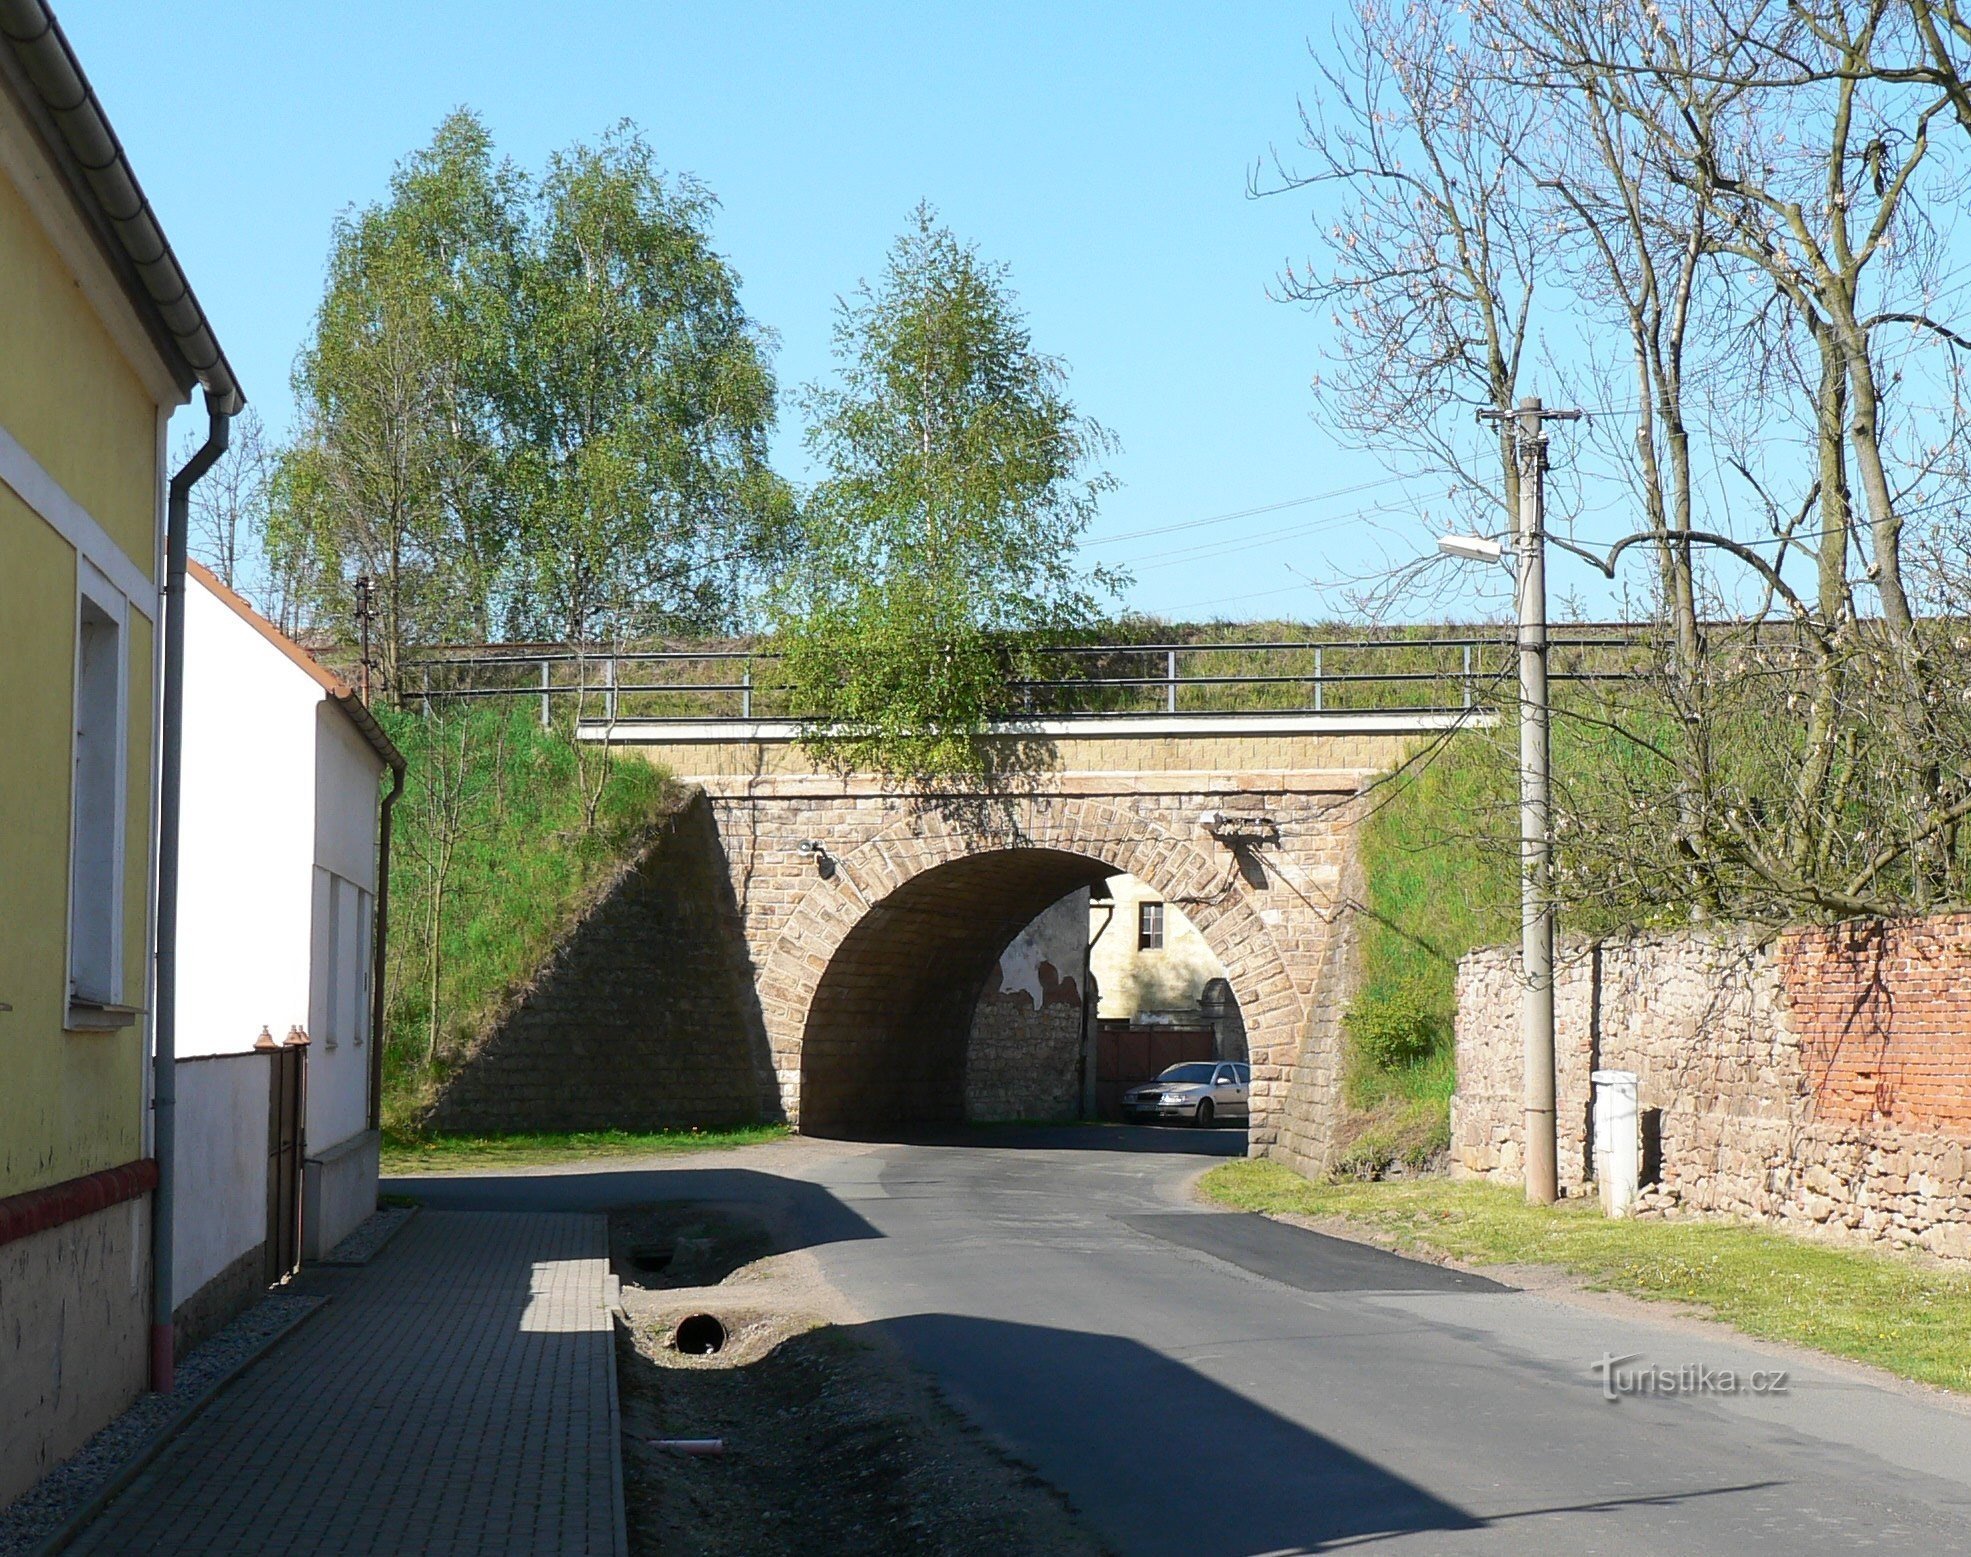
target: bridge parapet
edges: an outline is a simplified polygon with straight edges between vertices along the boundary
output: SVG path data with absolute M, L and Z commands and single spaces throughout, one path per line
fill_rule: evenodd
M 1041 760 L 1020 776 L 1023 784 L 1043 789 L 1085 774 L 1140 774 L 1185 771 L 1236 778 L 1260 774 L 1288 777 L 1377 773 L 1398 765 L 1421 738 L 1492 721 L 1496 716 L 1482 712 L 1391 711 L 1372 713 L 1261 713 L 1090 715 L 1009 723 L 996 728 L 1039 752 Z M 827 773 L 829 769 L 801 744 L 802 725 L 792 720 L 640 719 L 583 721 L 576 729 L 578 740 L 634 749 L 687 782 L 710 778 Z

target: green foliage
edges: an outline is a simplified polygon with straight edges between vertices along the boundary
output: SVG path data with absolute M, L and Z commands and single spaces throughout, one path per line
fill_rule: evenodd
M 1643 1298 L 1704 1305 L 1716 1317 L 1752 1335 L 1810 1346 L 1944 1388 L 1971 1392 L 1971 1276 L 1902 1257 L 1834 1248 L 1774 1232 L 1727 1223 L 1605 1218 L 1593 1202 L 1570 1201 L 1551 1208 L 1527 1206 L 1521 1191 L 1487 1183 L 1424 1178 L 1392 1183 L 1313 1183 L 1277 1163 L 1257 1160 L 1224 1163 L 1205 1176 L 1200 1188 L 1210 1199 L 1247 1211 L 1348 1218 L 1378 1242 L 1480 1264 L 1555 1265 L 1598 1287 Z
M 339 216 L 333 230 L 325 294 L 293 375 L 301 422 L 295 440 L 276 460 L 266 542 L 273 574 L 286 580 L 300 621 L 348 619 L 354 577 L 365 572 L 380 580 L 380 651 L 386 684 L 395 686 L 404 643 L 456 636 L 485 636 L 491 627 L 492 591 L 507 539 L 491 489 L 496 454 L 494 384 L 511 319 L 506 305 L 518 256 L 519 175 L 494 161 L 490 137 L 476 117 L 462 111 L 447 117 L 429 146 L 407 158 L 393 173 L 388 202 Z
M 810 747 L 837 765 L 924 778 L 971 778 L 991 771 L 995 749 L 981 739 L 992 720 L 1009 714 L 1006 680 L 1037 674 L 1036 645 L 1087 634 L 1099 618 L 1097 595 L 1116 581 L 1078 568 L 1074 545 L 1113 480 L 1096 465 L 1112 441 L 1066 399 L 1064 364 L 1035 350 L 1002 268 L 987 263 L 921 208 L 891 252 L 882 278 L 842 303 L 836 331 L 840 386 L 808 391 L 809 445 L 826 472 L 806 505 L 802 564 L 788 573 L 773 609 L 784 671 Z
M 634 1132 L 613 1130 L 554 1133 L 468 1134 L 441 1133 L 427 1134 L 405 1129 L 387 1130 L 382 1149 L 382 1172 L 395 1175 L 443 1172 L 483 1172 L 609 1158 L 663 1156 L 706 1150 L 720 1150 L 786 1139 L 791 1130 L 784 1124 L 744 1124 L 727 1128 Z
M 772 558 L 791 520 L 792 499 L 767 466 L 766 439 L 774 419 L 775 386 L 760 333 L 738 303 L 738 277 L 710 245 L 715 199 L 699 181 L 660 173 L 650 147 L 628 125 L 619 125 L 596 146 L 579 145 L 554 155 L 536 189 L 515 289 L 511 368 L 499 398 L 513 450 L 508 475 L 519 520 L 514 630 L 580 641 L 633 628 L 729 626 L 743 591 L 744 565 Z
M 649 147 L 628 125 L 555 155 L 538 179 L 499 159 L 483 122 L 461 109 L 395 171 L 386 201 L 342 216 L 334 229 L 325 295 L 294 375 L 301 425 L 274 478 L 267 541 L 273 571 L 303 603 L 296 617 L 347 632 L 356 575 L 375 578 L 385 688 L 398 689 L 406 648 L 456 638 L 551 636 L 591 642 L 656 629 L 728 630 L 744 612 L 754 571 L 772 559 L 791 525 L 791 495 L 765 463 L 776 398 L 766 338 L 739 307 L 736 276 L 710 245 L 715 199 L 693 179 L 662 174 Z
M 395 809 L 385 1059 L 385 1119 L 393 1129 L 411 1125 L 445 1072 L 516 990 L 523 987 L 604 885 L 643 844 L 666 814 L 674 797 L 667 777 L 648 763 L 581 748 L 535 722 L 526 708 L 482 709 L 450 717 L 379 713 L 410 763 L 406 788 Z
M 1515 836 L 1512 808 L 1517 779 L 1512 759 L 1481 731 L 1455 736 L 1378 790 L 1359 839 L 1367 910 L 1358 917 L 1360 983 L 1344 1025 L 1350 1041 L 1346 1082 L 1350 1103 L 1366 1109 L 1387 1098 L 1429 1098 L 1445 1109 L 1455 1080 L 1452 1064 L 1456 961 L 1470 950 L 1510 939 L 1518 924 L 1518 877 L 1510 852 L 1501 845 Z
M 1379 991 L 1377 999 L 1355 1003 L 1344 1021 L 1359 1057 L 1379 1071 L 1392 1071 L 1415 1065 L 1438 1045 L 1441 1027 L 1441 1014 L 1434 990 L 1424 987 L 1402 986 Z

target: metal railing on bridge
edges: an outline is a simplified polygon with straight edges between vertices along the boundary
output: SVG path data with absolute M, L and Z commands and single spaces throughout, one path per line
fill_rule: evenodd
M 1070 719 L 1153 713 L 1184 715 L 1488 712 L 1513 697 L 1516 645 L 1509 632 L 1210 642 L 1188 641 L 1070 645 L 1040 651 L 1048 675 L 1009 679 L 1006 718 Z M 536 700 L 544 726 L 560 714 L 584 724 L 662 721 L 786 721 L 802 717 L 776 673 L 779 654 L 750 646 L 591 650 L 549 645 L 477 645 L 436 651 L 412 663 L 403 696 L 428 711 L 446 703 L 522 698 Z M 1550 632 L 1550 678 L 1560 682 L 1634 679 L 1647 667 L 1653 643 L 1625 625 L 1557 627 Z

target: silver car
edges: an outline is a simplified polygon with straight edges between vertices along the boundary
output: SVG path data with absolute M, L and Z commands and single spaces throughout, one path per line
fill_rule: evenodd
M 1249 1112 L 1250 1068 L 1241 1062 L 1185 1062 L 1167 1068 L 1155 1081 L 1126 1091 L 1121 1101 L 1125 1117 L 1133 1121 L 1188 1118 L 1201 1127 L 1211 1127 L 1218 1118 L 1245 1120 Z

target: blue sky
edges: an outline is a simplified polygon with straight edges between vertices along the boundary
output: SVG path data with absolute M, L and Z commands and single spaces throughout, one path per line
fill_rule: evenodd
M 1120 437 L 1120 481 L 1095 530 L 1089 557 L 1134 567 L 1133 606 L 1170 615 L 1322 615 L 1337 609 L 1288 570 L 1325 580 L 1430 542 L 1399 486 L 1377 460 L 1336 448 L 1311 418 L 1320 332 L 1304 312 L 1266 297 L 1282 262 L 1305 253 L 1313 234 L 1309 197 L 1247 198 L 1247 170 L 1296 131 L 1296 97 L 1317 79 L 1308 48 L 1328 37 L 1329 4 L 1066 5 L 1029 3 L 639 4 L 426 0 L 407 3 L 138 5 L 129 0 L 65 0 L 59 12 L 252 398 L 275 430 L 289 419 L 288 371 L 318 299 L 330 223 L 340 209 L 379 198 L 393 163 L 461 103 L 481 111 L 505 153 L 533 168 L 553 149 L 628 117 L 641 126 L 667 166 L 699 175 L 723 201 L 716 242 L 742 275 L 747 308 L 781 337 L 777 367 L 784 389 L 827 374 L 833 300 L 872 271 L 920 197 L 1012 273 L 1040 347 L 1068 359 L 1077 402 Z M 1331 493 L 1337 496 L 1160 538 L 1135 532 Z M 792 396 L 784 393 L 779 458 L 790 475 L 803 470 Z M 1373 531 L 1359 512 L 1385 509 Z

